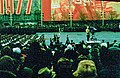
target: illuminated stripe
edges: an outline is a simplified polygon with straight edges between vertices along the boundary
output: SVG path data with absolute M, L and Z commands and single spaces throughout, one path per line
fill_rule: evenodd
M 13 15 L 14 13 L 14 0 L 11 0 L 11 9 Z
M 28 0 L 26 11 L 26 14 L 30 14 L 32 4 L 32 0 Z
M 6 0 L 6 14 L 12 13 L 13 15 L 14 11 L 14 0 Z
M 24 0 L 18 0 L 18 4 L 16 12 L 16 14 L 20 14 L 22 6 L 22 1 Z
M 0 0 L 0 14 L 4 14 L 4 0 Z
M 6 14 L 9 14 L 10 9 L 9 0 L 6 0 Z

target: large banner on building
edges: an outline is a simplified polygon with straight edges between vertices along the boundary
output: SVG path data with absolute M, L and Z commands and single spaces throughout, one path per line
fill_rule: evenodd
M 18 15 L 24 15 L 28 14 L 35 18 L 36 14 L 35 12 L 37 12 L 39 13 L 37 17 L 42 15 L 43 13 L 42 17 L 44 21 L 69 21 L 72 17 L 72 20 L 103 20 L 101 19 L 108 20 L 113 20 L 120 19 L 120 9 L 119 11 L 120 4 L 117 0 L 113 1 L 107 0 L 109 1 L 92 0 L 0 0 L 0 14 L 10 14 L 10 13 Z M 41 11 L 41 7 L 42 9 L 42 14 Z
M 101 19 L 107 20 L 120 19 L 120 11 L 118 7 L 120 7 L 120 2 L 114 1 L 109 1 L 111 0 L 107 1 L 93 0 L 52 0 L 51 3 L 51 20 L 56 21 L 70 20 L 70 18 L 71 16 L 73 20 L 103 20 Z

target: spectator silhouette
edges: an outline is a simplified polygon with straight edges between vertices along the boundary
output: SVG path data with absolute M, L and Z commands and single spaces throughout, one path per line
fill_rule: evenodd
M 108 49 L 108 53 L 106 54 L 106 58 L 104 59 L 106 62 L 107 63 L 105 67 L 104 65 L 104 68 L 101 70 L 100 71 L 98 75 L 99 75 L 99 78 L 120 78 L 120 60 L 119 62 L 120 58 L 120 48 L 116 47 L 111 47 Z

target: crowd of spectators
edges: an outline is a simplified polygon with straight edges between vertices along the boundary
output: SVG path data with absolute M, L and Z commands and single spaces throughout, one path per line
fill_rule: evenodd
M 27 34 L 21 35 L 17 35 L 19 34 L 14 35 L 10 34 L 10 35 L 5 34 L 7 35 L 1 35 L 0 40 L 1 40 L 0 49 L 0 77 L 3 78 L 120 78 L 120 42 L 119 44 L 115 39 L 113 43 L 106 42 L 103 40 L 99 43 L 94 43 L 89 44 L 83 40 L 78 44 L 77 44 L 72 40 L 69 39 L 69 35 L 66 36 L 66 42 L 64 45 L 59 39 L 61 38 L 57 35 L 55 33 L 53 38 L 50 38 L 50 44 L 48 45 L 46 45 L 44 35 L 38 36 L 38 34 L 32 35 L 25 35 Z

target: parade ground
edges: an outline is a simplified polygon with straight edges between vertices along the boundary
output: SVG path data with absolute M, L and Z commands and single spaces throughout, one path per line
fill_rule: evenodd
M 61 42 L 65 43 L 66 39 L 67 34 L 68 35 L 70 40 L 72 40 L 76 43 L 78 43 L 82 40 L 86 41 L 86 33 L 84 32 L 59 32 L 61 33 L 55 32 L 42 32 L 40 33 L 40 32 L 36 34 L 40 34 L 38 35 L 44 34 L 46 39 L 46 43 L 49 44 L 49 39 L 54 37 L 54 33 L 55 34 L 59 35 L 60 39 Z M 111 32 L 103 31 L 101 32 L 96 32 L 95 34 L 95 38 L 98 38 L 96 39 L 100 41 L 105 40 L 105 42 L 110 42 L 111 43 L 115 40 L 117 40 L 119 44 L 120 40 L 120 32 Z

